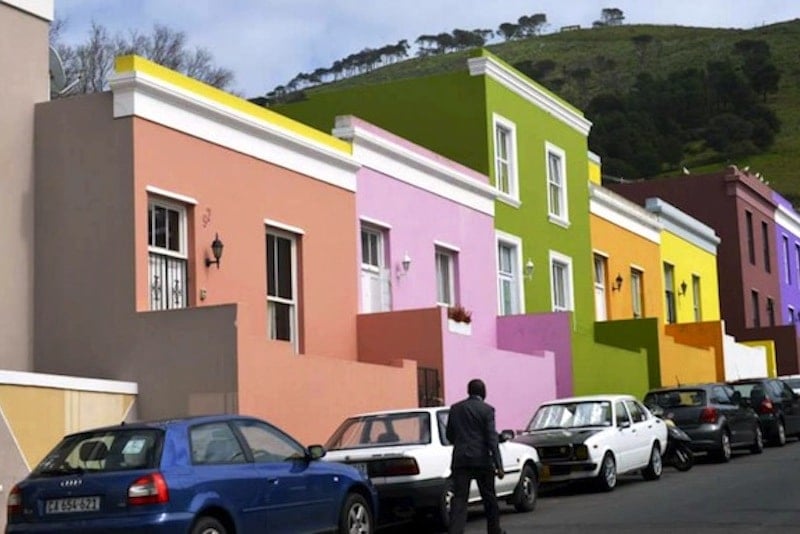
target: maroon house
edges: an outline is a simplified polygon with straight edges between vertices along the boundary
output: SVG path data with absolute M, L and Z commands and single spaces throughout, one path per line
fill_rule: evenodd
M 714 229 L 721 239 L 717 255 L 721 313 L 727 331 L 739 340 L 773 339 L 776 344 L 776 360 L 779 374 L 795 374 L 800 370 L 800 355 L 798 349 L 798 334 L 794 324 L 782 325 L 779 268 L 776 251 L 774 214 L 776 209 L 772 190 L 753 175 L 731 166 L 720 172 L 698 175 L 688 175 L 631 182 L 613 182 L 606 180 L 605 186 L 635 202 L 645 206 L 648 198 L 657 197 L 664 199 Z

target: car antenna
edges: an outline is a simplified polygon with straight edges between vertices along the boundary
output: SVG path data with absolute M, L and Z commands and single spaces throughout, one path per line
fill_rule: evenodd
M 678 386 L 680 387 L 681 385 L 680 380 L 678 375 L 676 375 L 676 381 Z

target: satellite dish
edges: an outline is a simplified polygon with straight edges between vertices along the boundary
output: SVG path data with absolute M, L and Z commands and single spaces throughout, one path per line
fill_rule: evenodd
M 66 84 L 66 76 L 62 61 L 57 51 L 51 46 L 49 48 L 49 64 L 50 86 L 50 92 L 51 98 L 59 95 L 63 91 Z

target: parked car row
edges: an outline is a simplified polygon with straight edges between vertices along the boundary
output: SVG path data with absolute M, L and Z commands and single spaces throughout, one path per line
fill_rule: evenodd
M 367 413 L 346 418 L 324 445 L 302 446 L 289 435 L 265 421 L 245 416 L 210 416 L 113 426 L 67 435 L 8 496 L 6 533 L 31 532 L 145 532 L 221 534 L 260 532 L 331 532 L 371 534 L 377 526 L 424 516 L 446 528 L 451 500 L 450 467 L 452 448 L 445 433 L 449 411 L 448 406 Z M 689 436 L 692 452 L 707 452 L 720 461 L 729 461 L 734 449 L 745 448 L 756 454 L 763 450 L 765 437 L 778 446 L 785 444 L 787 435 L 800 436 L 800 396 L 782 379 L 765 378 L 661 388 L 648 392 L 642 402 L 630 395 L 595 395 L 552 400 L 540 406 L 523 432 L 503 431 L 498 438 L 506 477 L 496 480 L 497 495 L 522 513 L 535 509 L 539 484 L 588 480 L 600 491 L 613 491 L 619 475 L 638 472 L 646 480 L 660 479 L 668 444 L 668 419 Z M 468 499 L 474 504 L 481 500 L 474 482 Z

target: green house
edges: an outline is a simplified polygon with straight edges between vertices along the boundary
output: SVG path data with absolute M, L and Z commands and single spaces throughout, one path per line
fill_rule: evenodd
M 623 392 L 641 395 L 652 385 L 647 347 L 639 347 L 629 339 L 624 346 L 609 345 L 622 336 L 607 331 L 611 324 L 595 323 L 593 262 L 590 236 L 588 135 L 591 125 L 583 113 L 485 50 L 477 50 L 457 71 L 371 84 L 323 87 L 310 90 L 303 100 L 271 107 L 275 110 L 327 132 L 335 128 L 335 116 L 352 114 L 490 176 L 500 192 L 496 207 L 497 280 L 498 296 L 498 346 L 514 344 L 501 339 L 515 328 L 503 328 L 505 316 L 540 316 L 542 321 L 525 323 L 530 331 L 524 334 L 557 354 L 558 395 Z M 545 315 L 568 314 L 570 328 L 549 332 Z

